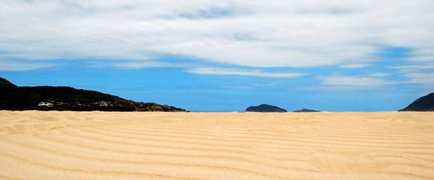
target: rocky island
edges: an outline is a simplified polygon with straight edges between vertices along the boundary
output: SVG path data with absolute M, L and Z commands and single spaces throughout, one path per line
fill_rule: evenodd
M 246 112 L 288 112 L 284 109 L 279 107 L 266 104 L 262 104 L 258 106 L 251 106 L 246 109 Z
M 294 111 L 292 112 L 321 112 L 321 111 L 309 109 L 303 109 Z

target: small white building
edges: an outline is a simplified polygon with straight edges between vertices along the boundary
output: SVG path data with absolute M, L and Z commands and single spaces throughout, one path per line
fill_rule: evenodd
M 38 107 L 53 107 L 53 103 L 51 102 L 40 102 L 38 105 Z

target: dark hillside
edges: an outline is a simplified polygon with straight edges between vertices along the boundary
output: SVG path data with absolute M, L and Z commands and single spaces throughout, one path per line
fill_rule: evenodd
M 0 88 L 12 88 L 17 87 L 16 85 L 5 79 L 0 77 Z
M 84 111 L 91 111 L 95 110 L 108 111 L 184 111 L 186 110 L 170 106 L 151 103 L 135 102 L 111 95 L 95 91 L 83 90 L 77 89 L 70 87 L 53 87 L 49 86 L 29 87 L 18 87 L 6 80 L 2 78 L 0 80 L 0 110 L 61 110 Z
M 434 93 L 431 93 L 427 95 L 420 98 L 416 100 L 408 106 L 405 108 L 398 111 L 434 111 Z
M 288 112 L 284 109 L 279 107 L 266 104 L 262 104 L 258 106 L 251 106 L 246 109 L 246 112 Z

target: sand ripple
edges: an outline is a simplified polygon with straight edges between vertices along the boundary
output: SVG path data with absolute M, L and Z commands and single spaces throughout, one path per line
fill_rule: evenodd
M 146 113 L 80 112 L 48 112 L 26 111 L 22 112 L 0 111 L 0 179 L 11 180 L 45 180 L 60 179 L 64 180 L 157 179 L 211 179 L 215 180 L 232 179 L 351 180 L 357 179 L 374 180 L 434 179 L 434 113 L 387 112 L 383 113 L 285 113 L 281 114 L 239 113 Z

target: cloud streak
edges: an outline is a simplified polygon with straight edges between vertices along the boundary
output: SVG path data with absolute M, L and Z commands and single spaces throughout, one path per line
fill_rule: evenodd
M 340 90 L 344 91 L 349 90 L 372 90 L 386 87 L 392 85 L 400 83 L 398 82 L 389 80 L 382 78 L 378 78 L 386 75 L 384 74 L 373 73 L 375 74 L 360 75 L 356 75 L 350 76 L 351 75 L 338 74 L 327 76 L 321 76 L 315 77 L 321 81 L 320 88 L 328 90 Z
M 39 69 L 43 68 L 47 68 L 56 66 L 56 64 L 50 63 L 31 62 L 10 61 L 6 60 L 0 60 L 0 71 L 25 71 Z
M 204 68 L 196 68 L 188 69 L 187 72 L 194 73 L 194 74 L 211 75 L 229 75 L 250 76 L 262 77 L 275 78 L 295 78 L 303 76 L 307 75 L 306 74 L 298 73 L 283 73 L 269 72 L 265 72 L 257 70 L 245 70 L 230 68 L 210 68 L 206 67 Z
M 109 66 L 110 67 L 114 67 L 124 69 L 139 69 L 144 68 L 163 67 L 173 67 L 182 68 L 195 67 L 199 66 L 195 64 L 181 63 L 169 63 L 165 62 L 147 61 L 135 61 L 135 62 L 107 63 L 97 63 L 96 67 L 105 67 Z
M 407 83 L 420 85 L 429 91 L 434 89 L 434 79 L 433 81 L 434 73 L 434 63 L 424 63 L 422 64 L 407 65 L 401 66 L 396 66 L 391 68 L 396 69 L 398 69 L 398 73 L 399 72 L 401 77 L 403 77 L 407 79 L 405 82 Z

